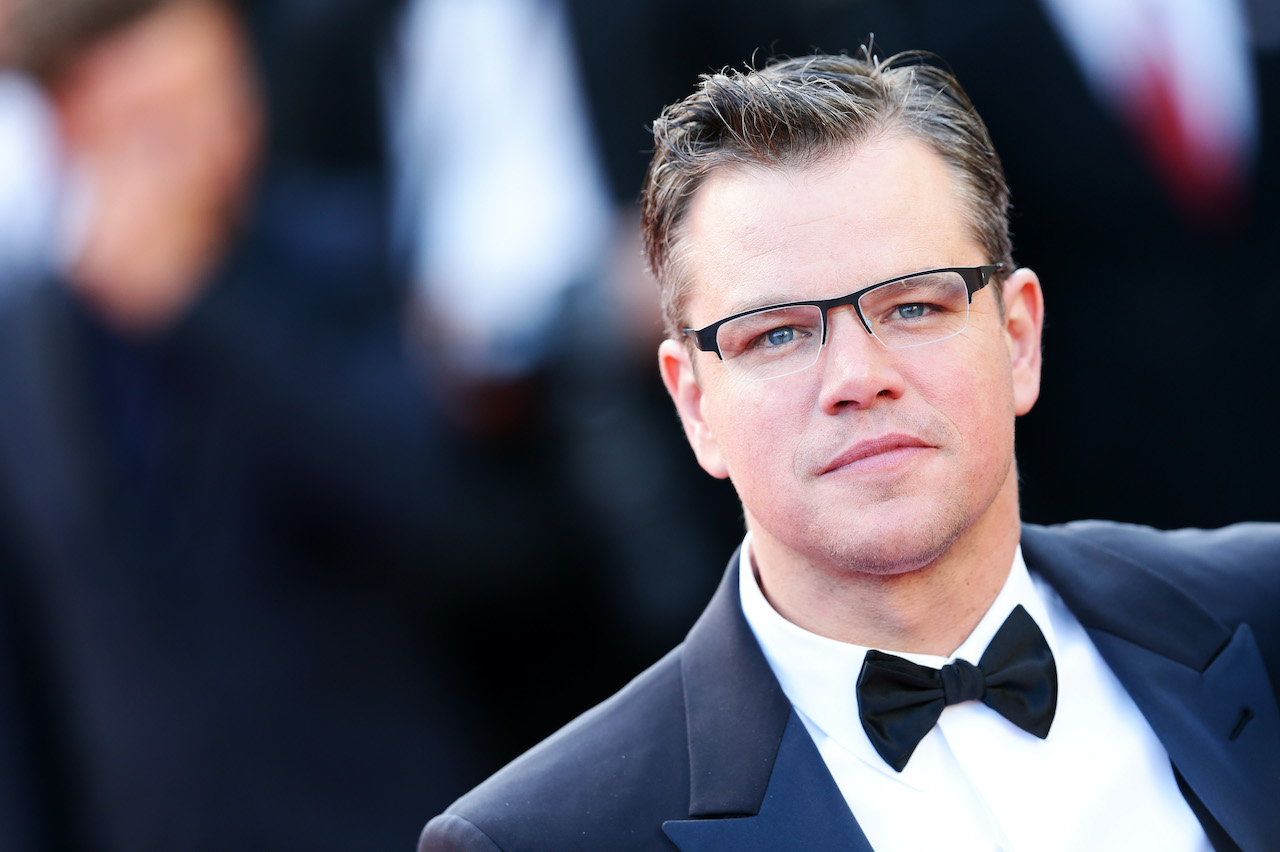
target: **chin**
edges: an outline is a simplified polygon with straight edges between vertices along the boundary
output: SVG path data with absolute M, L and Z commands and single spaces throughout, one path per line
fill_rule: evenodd
M 826 563 L 845 571 L 886 576 L 909 573 L 929 566 L 946 554 L 971 526 L 971 518 L 958 506 L 936 508 L 931 512 L 916 509 L 896 511 L 881 523 L 863 516 L 858 523 L 815 532 Z

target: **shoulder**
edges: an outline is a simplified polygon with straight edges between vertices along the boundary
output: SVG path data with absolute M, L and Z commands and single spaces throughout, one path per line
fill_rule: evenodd
M 1098 521 L 1088 521 L 1050 527 L 1023 525 L 1023 545 L 1029 567 L 1042 572 L 1063 592 L 1075 590 L 1078 604 L 1080 591 L 1096 599 L 1087 604 L 1091 608 L 1106 608 L 1152 618 L 1160 614 L 1172 594 L 1192 602 L 1230 629 L 1247 622 L 1263 642 L 1280 653 L 1280 524 L 1244 523 L 1212 530 L 1190 529 L 1163 531 L 1147 527 Z
M 1030 538 L 1041 548 L 1069 548 L 1084 553 L 1096 551 L 1152 568 L 1168 580 L 1203 583 L 1230 577 L 1253 578 L 1262 584 L 1280 585 L 1280 523 L 1243 523 L 1216 529 L 1185 529 L 1166 531 L 1144 526 L 1102 521 L 1082 521 L 1050 527 L 1023 525 L 1024 543 Z
M 1049 526 L 1026 524 L 1025 528 L 1063 537 L 1088 541 L 1125 550 L 1149 548 L 1163 549 L 1194 550 L 1210 547 L 1216 548 L 1224 544 L 1233 548 L 1243 545 L 1280 550 L 1280 523 L 1258 522 L 1239 523 L 1215 529 L 1190 528 L 1171 530 L 1164 530 L 1142 525 L 1100 520 L 1084 520 Z
M 420 840 L 419 852 L 431 850 L 610 849 L 651 849 L 668 843 L 660 828 L 663 820 L 687 817 L 689 789 L 687 731 L 680 664 L 681 648 L 677 648 L 621 690 L 512 762 L 429 823 Z

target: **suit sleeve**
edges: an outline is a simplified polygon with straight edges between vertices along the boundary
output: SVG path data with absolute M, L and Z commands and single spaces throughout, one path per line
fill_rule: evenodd
M 503 852 L 499 846 L 482 831 L 471 822 L 461 817 L 446 813 L 436 817 L 427 824 L 419 840 L 418 852 Z

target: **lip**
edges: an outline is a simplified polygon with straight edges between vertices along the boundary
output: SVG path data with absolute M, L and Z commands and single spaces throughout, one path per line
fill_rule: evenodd
M 909 457 L 919 450 L 932 449 L 932 445 L 915 436 L 894 433 L 858 442 L 838 455 L 819 471 L 819 476 L 849 468 L 868 470 L 892 465 Z

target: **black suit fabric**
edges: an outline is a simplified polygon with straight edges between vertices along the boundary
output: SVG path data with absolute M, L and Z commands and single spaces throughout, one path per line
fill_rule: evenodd
M 721 586 L 684 643 L 614 696 L 527 753 L 427 824 L 419 850 L 634 850 L 871 849 L 774 677 L 740 610 L 736 553 Z M 1280 669 L 1280 527 L 1248 524 L 1212 532 L 1164 532 L 1092 521 L 1053 529 L 1024 525 L 1022 542 L 1027 563 L 1059 592 L 1153 727 L 1190 792 L 1193 809 L 1212 817 L 1205 827 L 1220 849 L 1267 850 L 1280 833 L 1274 802 L 1280 799 L 1280 782 L 1271 760 L 1280 748 L 1280 717 L 1274 688 Z

